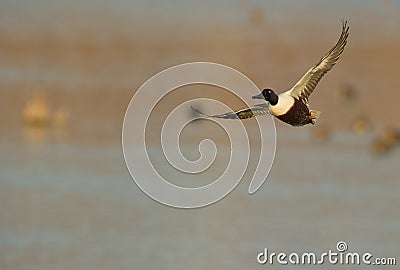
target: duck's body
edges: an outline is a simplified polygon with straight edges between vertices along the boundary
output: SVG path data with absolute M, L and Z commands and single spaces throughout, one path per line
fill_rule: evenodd
M 309 109 L 307 104 L 292 96 L 291 91 L 287 91 L 278 95 L 277 95 L 270 89 L 265 89 L 262 93 L 256 96 L 253 96 L 254 99 L 264 99 L 269 101 L 268 108 L 272 115 L 276 117 L 280 120 L 290 125 L 298 127 L 307 125 L 314 124 L 320 113 L 319 111 Z
M 269 105 L 269 108 L 273 115 L 274 115 L 280 120 L 293 126 L 301 126 L 311 124 L 313 123 L 311 113 L 307 106 L 303 103 L 296 99 L 292 97 L 288 97 L 292 104 L 285 106 L 286 104 L 282 106 L 278 107 L 279 103 L 275 106 Z M 286 98 L 286 95 L 283 96 L 278 99 Z
M 338 41 L 335 45 L 315 66 L 311 67 L 295 85 L 289 90 L 278 95 L 272 89 L 264 89 L 259 95 L 253 96 L 253 99 L 263 99 L 268 103 L 259 104 L 254 107 L 244 109 L 219 115 L 213 115 L 208 117 L 232 119 L 245 119 L 257 116 L 272 114 L 280 120 L 292 126 L 302 126 L 315 124 L 316 120 L 320 115 L 319 111 L 309 109 L 308 99 L 321 79 L 336 63 L 342 53 L 347 42 L 349 28 L 346 22 L 343 21 L 342 33 Z
M 282 121 L 289 124 L 293 126 L 301 126 L 311 124 L 313 123 L 313 119 L 310 111 L 306 105 L 297 99 L 291 96 L 288 92 L 284 92 L 278 96 L 278 100 L 277 104 L 273 105 L 269 102 L 269 109 L 273 115 Z

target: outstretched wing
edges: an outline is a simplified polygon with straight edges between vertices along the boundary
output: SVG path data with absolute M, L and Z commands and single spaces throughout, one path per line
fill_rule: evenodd
M 213 118 L 234 119 L 246 119 L 258 116 L 266 115 L 270 115 L 271 114 L 268 108 L 267 103 L 261 103 L 263 104 L 258 104 L 253 107 L 242 109 L 235 111 L 217 115 L 207 115 L 192 107 L 191 107 L 193 111 L 197 114 L 204 116 L 208 118 Z
M 305 74 L 289 91 L 290 95 L 308 105 L 308 99 L 311 94 L 314 90 L 316 86 L 323 76 L 335 65 L 343 51 L 346 44 L 349 33 L 349 28 L 347 25 L 347 21 L 342 21 L 342 32 L 340 37 L 338 41 L 334 47 L 314 66 L 308 70 Z

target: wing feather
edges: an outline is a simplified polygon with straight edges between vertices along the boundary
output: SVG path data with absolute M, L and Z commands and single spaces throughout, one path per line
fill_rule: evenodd
M 314 90 L 316 86 L 323 76 L 335 65 L 343 51 L 346 44 L 349 33 L 349 28 L 347 25 L 347 21 L 342 20 L 342 30 L 341 35 L 335 46 L 314 66 L 307 71 L 304 75 L 288 92 L 294 97 L 298 99 L 304 103 L 304 104 L 308 105 L 308 99 L 311 94 Z
M 191 107 L 193 111 L 197 114 L 204 116 L 208 118 L 213 118 L 234 119 L 241 119 L 241 120 L 259 116 L 266 115 L 271 115 L 266 102 L 261 104 L 258 104 L 253 107 L 241 109 L 236 111 L 224 113 L 225 114 L 213 115 L 207 115 L 196 109 L 192 107 Z

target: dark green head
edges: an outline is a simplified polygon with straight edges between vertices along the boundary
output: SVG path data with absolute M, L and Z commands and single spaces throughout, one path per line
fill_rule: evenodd
M 270 102 L 271 105 L 276 105 L 278 102 L 278 95 L 271 89 L 264 89 L 261 93 L 257 95 L 252 97 L 254 99 L 264 99 L 269 102 Z

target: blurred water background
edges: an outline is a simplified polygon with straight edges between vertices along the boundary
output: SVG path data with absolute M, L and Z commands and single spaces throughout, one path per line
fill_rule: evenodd
M 324 252 L 335 248 L 337 241 L 346 241 L 350 251 L 371 252 L 374 256 L 395 257 L 400 249 L 399 180 L 400 150 L 398 144 L 400 85 L 399 69 L 400 55 L 400 1 L 225 1 L 56 1 L 16 1 L 2 0 L 0 7 L 0 269 L 221 269 L 266 268 L 257 264 L 256 255 L 266 247 L 276 252 L 307 251 Z M 347 18 L 351 27 L 349 43 L 337 66 L 322 79 L 311 99 L 311 106 L 324 112 L 315 127 L 293 128 L 277 121 L 278 144 L 275 162 L 266 184 L 253 197 L 247 194 L 251 171 L 229 196 L 210 207 L 194 210 L 180 210 L 160 205 L 143 194 L 130 178 L 122 155 L 121 132 L 124 113 L 136 89 L 150 77 L 168 67 L 191 61 L 210 61 L 232 66 L 248 76 L 261 88 L 270 87 L 280 92 L 289 88 L 330 49 L 340 35 L 340 18 Z M 160 124 L 174 104 L 192 97 L 217 98 L 234 107 L 241 107 L 242 103 L 222 90 L 205 86 L 191 86 L 179 90 L 160 105 L 150 127 L 149 147 L 156 148 Z M 210 136 L 221 143 L 221 153 L 228 151 L 223 132 L 207 121 L 188 126 L 182 147 L 196 156 L 197 141 Z M 201 185 L 211 180 L 199 179 L 190 185 Z M 255 122 L 250 120 L 244 123 L 251 132 Z M 184 186 L 187 179 L 173 179 Z M 325 265 L 326 270 L 342 267 Z

